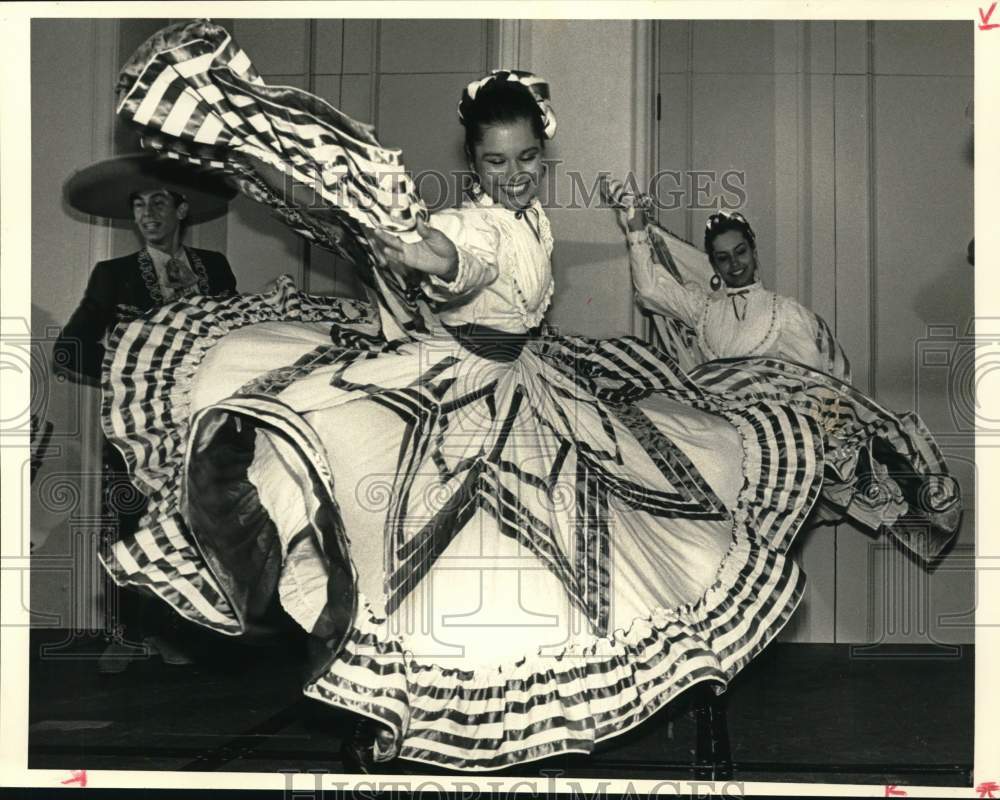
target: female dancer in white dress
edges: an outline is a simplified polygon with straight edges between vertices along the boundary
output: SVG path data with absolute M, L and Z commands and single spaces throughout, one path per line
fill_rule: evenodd
M 638 301 L 647 311 L 679 321 L 693 333 L 690 349 L 696 363 L 724 358 L 768 355 L 800 363 L 850 382 L 850 363 L 824 319 L 792 299 L 765 289 L 760 280 L 756 236 L 746 217 L 737 212 L 720 211 L 709 216 L 704 230 L 704 253 L 647 220 L 646 212 L 651 199 L 633 195 L 619 181 L 608 185 L 607 196 L 626 235 L 632 281 Z M 707 291 L 702 284 L 704 271 L 710 274 Z
M 383 314 L 381 331 L 364 318 L 317 321 L 309 300 L 283 283 L 273 293 L 227 301 L 186 301 L 119 331 L 107 367 L 106 427 L 153 501 L 142 531 L 104 556 L 117 581 L 148 587 L 185 616 L 229 634 L 246 630 L 276 592 L 288 613 L 322 645 L 304 690 L 310 698 L 355 712 L 385 729 L 370 756 L 379 761 L 400 757 L 455 769 L 490 770 L 566 752 L 583 752 L 643 721 L 688 687 L 707 680 L 720 689 L 786 624 L 802 593 L 804 578 L 785 550 L 825 486 L 840 488 L 831 497 L 846 513 L 866 512 L 924 554 L 937 553 L 957 527 L 958 498 L 932 440 L 846 385 L 799 365 L 766 358 L 703 368 L 695 379 L 667 355 L 633 338 L 606 340 L 554 336 L 539 327 L 552 296 L 551 230 L 536 197 L 544 145 L 556 128 L 544 81 L 527 73 L 501 70 L 473 83 L 462 94 L 460 113 L 478 189 L 462 208 L 426 217 L 419 204 L 381 206 L 383 180 L 407 188 L 396 154 L 379 149 L 370 131 L 304 91 L 266 86 L 224 30 L 206 21 L 169 27 L 147 43 L 124 68 L 120 113 L 145 126 L 155 147 L 228 170 L 245 193 L 274 207 L 293 228 L 325 246 L 352 250 Z M 318 192 L 320 206 L 294 207 L 275 188 L 271 167 Z M 876 451 L 883 463 L 906 466 L 907 481 L 873 481 Z M 929 521 L 933 539 L 918 543 L 898 521 Z M 823 443 L 834 430 L 842 451 L 831 457 Z

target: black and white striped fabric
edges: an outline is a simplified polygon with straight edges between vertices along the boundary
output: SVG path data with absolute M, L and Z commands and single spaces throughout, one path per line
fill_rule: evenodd
M 606 340 L 547 336 L 528 342 L 521 357 L 564 406 L 542 420 L 556 431 L 548 467 L 528 466 L 507 445 L 538 425 L 538 383 L 511 393 L 486 383 L 470 394 L 454 379 L 460 360 L 446 355 L 426 363 L 420 381 L 398 388 L 355 379 L 400 347 L 373 334 L 365 316 L 347 308 L 348 324 L 332 325 L 330 343 L 312 349 L 293 364 L 267 371 L 214 409 L 280 433 L 321 487 L 334 485 L 323 444 L 281 401 L 283 390 L 314 375 L 331 391 L 369 397 L 406 421 L 386 535 L 388 608 L 418 587 L 473 508 L 482 510 L 557 576 L 567 596 L 591 623 L 593 638 L 551 656 L 499 653 L 493 669 L 461 670 L 409 653 L 386 618 L 361 601 L 338 649 L 304 688 L 308 697 L 382 721 L 394 732 L 398 756 L 447 768 L 490 770 L 563 752 L 590 752 L 596 743 L 638 724 L 695 682 L 710 680 L 723 685 L 782 629 L 802 595 L 804 578 L 787 554 L 787 547 L 829 485 L 823 474 L 857 465 L 862 450 L 893 453 L 926 481 L 948 473 L 927 434 L 827 376 L 773 358 L 716 362 L 686 374 L 667 354 L 633 338 Z M 180 481 L 190 441 L 202 441 L 201 431 L 189 432 L 183 385 L 197 369 L 201 351 L 243 324 L 297 315 L 297 295 L 285 285 L 282 298 L 249 297 L 175 304 L 119 330 L 106 403 L 107 429 L 154 501 L 140 531 L 105 554 L 105 562 L 119 583 L 146 586 L 192 620 L 232 635 L 245 629 L 246 608 L 219 581 L 219 567 L 209 568 L 181 513 Z M 617 515 L 642 511 L 670 530 L 671 520 L 715 520 L 730 531 L 730 545 L 713 582 L 695 602 L 679 608 L 654 607 L 626 628 L 609 628 L 609 538 Z M 725 508 L 678 448 L 651 425 L 634 403 L 658 396 L 711 412 L 737 429 L 743 446 L 743 485 L 735 508 Z M 562 458 L 575 453 L 572 552 L 563 552 L 544 514 L 524 498 L 559 472 Z M 455 466 L 448 461 L 449 419 L 467 413 L 490 422 L 481 434 L 492 445 L 482 457 Z M 422 495 L 427 474 L 444 474 L 458 489 L 435 517 L 408 524 L 409 496 Z M 928 493 L 908 497 L 901 513 L 889 494 L 868 498 L 881 523 L 892 526 L 903 516 L 928 515 L 918 504 Z M 628 439 L 638 441 L 660 473 L 638 480 L 616 456 Z M 588 408 L 614 435 L 600 444 L 559 418 Z M 934 507 L 957 508 L 958 495 L 944 493 Z M 954 531 L 938 517 L 942 537 Z M 534 392 L 532 410 L 527 408 L 525 391 Z M 845 455 L 827 451 L 835 440 Z
M 174 139 L 223 149 L 264 162 L 318 193 L 328 204 L 370 227 L 382 227 L 402 233 L 413 229 L 417 216 L 426 213 L 402 164 L 399 151 L 380 147 L 370 126 L 351 119 L 316 96 L 297 89 L 266 86 L 247 55 L 224 29 L 204 19 L 166 28 L 143 45 L 122 68 L 117 112 L 136 124 Z
M 371 342 L 379 330 L 376 310 L 366 302 L 310 295 L 297 290 L 290 276 L 279 276 L 270 292 L 257 295 L 240 295 L 219 299 L 194 296 L 165 305 L 134 322 L 116 327 L 105 351 L 102 421 L 106 438 L 123 454 L 134 483 L 149 499 L 148 509 L 134 537 L 107 544 L 100 557 L 117 583 L 145 587 L 166 601 L 186 617 L 232 635 L 242 631 L 216 578 L 209 570 L 191 538 L 179 501 L 190 425 L 192 380 L 207 353 L 226 335 L 248 326 L 271 321 L 312 323 L 325 333 L 331 344 L 321 350 L 325 354 L 356 342 Z
M 368 236 L 373 229 L 381 229 L 411 241 L 418 218 L 427 218 L 427 212 L 401 159 L 400 150 L 380 146 L 371 125 L 354 120 L 315 95 L 295 87 L 266 85 L 247 55 L 224 28 L 204 19 L 170 25 L 149 38 L 123 65 L 118 84 L 118 115 L 141 128 L 141 145 L 162 155 L 206 170 L 227 172 L 241 193 L 271 208 L 288 226 L 308 240 L 348 258 L 378 295 L 381 307 L 391 315 L 407 336 L 425 335 L 433 319 L 423 295 L 396 273 L 376 266 Z
M 741 397 L 763 403 L 791 402 L 797 410 L 817 420 L 827 441 L 824 498 L 832 506 L 875 531 L 884 528 L 922 559 L 933 559 L 943 551 L 960 525 L 962 509 L 960 488 L 932 434 L 915 413 L 894 414 L 848 384 L 829 375 L 781 360 L 761 357 L 744 359 L 723 359 L 701 365 L 690 372 L 691 379 L 708 392 L 735 399 Z
M 308 697 L 381 721 L 392 731 L 392 755 L 452 769 L 492 770 L 561 753 L 581 752 L 640 723 L 697 681 L 725 684 L 782 630 L 803 594 L 804 578 L 786 551 L 820 499 L 874 527 L 888 526 L 918 553 L 935 555 L 957 528 L 961 504 L 940 453 L 915 416 L 895 416 L 836 378 L 780 359 L 730 359 L 685 369 L 671 353 L 631 337 L 601 340 L 556 335 L 516 336 L 503 358 L 480 355 L 425 317 L 405 285 L 374 271 L 379 298 L 410 337 L 388 341 L 365 304 L 308 297 L 283 280 L 270 293 L 217 300 L 194 298 L 168 305 L 117 330 L 105 360 L 104 425 L 151 504 L 138 533 L 111 546 L 101 558 L 118 583 L 148 588 L 189 619 L 224 633 L 238 634 L 280 583 L 287 553 L 249 475 L 259 435 L 282 446 L 292 477 L 280 487 L 304 493 L 305 529 L 296 520 L 290 539 L 317 538 L 315 559 L 329 567 L 322 608 L 310 630 L 330 646 L 303 689 Z M 159 133 L 165 151 L 239 173 L 247 195 L 278 210 L 290 226 L 334 246 L 337 232 L 291 204 L 239 158 L 248 155 L 300 179 L 317 180 L 329 204 L 344 203 L 341 228 L 411 223 L 414 216 L 383 204 L 381 178 L 366 182 L 384 156 L 368 132 L 317 100 L 262 85 L 245 56 L 219 27 L 201 21 L 168 28 L 146 43 L 123 70 L 121 113 Z M 583 623 L 555 649 L 523 647 L 514 634 L 486 636 L 486 660 L 470 666 L 411 649 L 397 619 L 430 583 L 448 548 L 463 539 L 527 557 L 551 592 L 537 599 L 545 610 Z M 343 521 L 359 488 L 342 479 L 369 449 L 388 453 L 386 508 L 363 542 Z M 310 323 L 303 336 L 280 329 L 295 345 L 287 358 L 267 355 L 279 323 Z M 193 397 L 205 371 L 218 383 L 232 373 L 240 379 L 209 401 Z M 345 430 L 344 411 L 368 411 L 369 426 Z M 312 136 L 329 151 L 326 173 L 304 141 Z M 225 350 L 235 342 L 254 358 L 251 373 Z M 927 540 L 908 539 L 914 520 L 935 533 Z M 361 196 L 375 199 L 380 208 L 362 220 Z M 360 579 L 372 575 L 377 595 L 364 596 Z M 500 598 L 484 596 L 482 601 L 505 614 Z

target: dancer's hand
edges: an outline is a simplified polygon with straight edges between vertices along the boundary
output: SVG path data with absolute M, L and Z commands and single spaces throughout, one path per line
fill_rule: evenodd
M 383 230 L 375 230 L 373 243 L 376 254 L 383 266 L 410 268 L 427 274 L 436 275 L 445 280 L 454 279 L 458 268 L 458 252 L 454 244 L 445 234 L 430 226 L 422 219 L 418 219 L 416 231 L 421 238 L 418 242 L 410 243 L 403 242 L 398 236 Z
M 626 233 L 642 230 L 646 224 L 645 207 L 644 198 L 637 197 L 628 191 L 622 182 L 617 180 L 611 181 L 604 180 L 601 187 L 602 195 L 605 201 L 614 208 L 619 226 Z

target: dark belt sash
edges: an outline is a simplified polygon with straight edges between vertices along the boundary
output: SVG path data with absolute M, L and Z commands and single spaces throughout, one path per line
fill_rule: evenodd
M 506 363 L 513 362 L 519 357 L 526 343 L 535 337 L 532 332 L 514 333 L 472 323 L 455 326 L 444 325 L 446 329 L 464 349 L 482 358 L 497 362 Z

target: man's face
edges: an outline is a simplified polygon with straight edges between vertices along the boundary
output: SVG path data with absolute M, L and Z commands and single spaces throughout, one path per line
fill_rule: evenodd
M 181 221 L 187 216 L 188 206 L 187 202 L 175 203 L 174 197 L 165 189 L 154 189 L 135 194 L 132 204 L 133 218 L 146 244 L 171 252 L 179 246 Z

